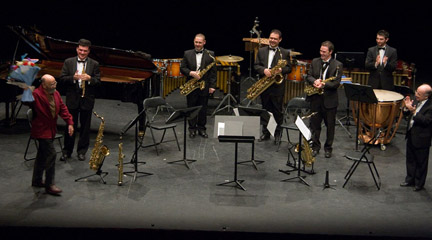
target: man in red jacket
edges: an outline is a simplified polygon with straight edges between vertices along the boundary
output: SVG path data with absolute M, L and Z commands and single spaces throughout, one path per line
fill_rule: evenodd
M 68 134 L 72 135 L 74 130 L 73 125 L 73 119 L 66 106 L 63 102 L 60 94 L 56 89 L 57 82 L 53 76 L 47 74 L 41 77 L 41 85 L 33 91 L 34 102 L 29 103 L 29 104 L 33 111 L 32 127 L 31 132 L 31 136 L 37 140 L 39 144 L 33 172 L 32 183 L 32 187 L 45 187 L 47 194 L 58 195 L 63 191 L 58 187 L 54 183 L 55 169 L 56 151 L 54 147 L 54 140 L 57 130 L 57 120 L 59 115 L 68 124 Z M 45 181 L 42 180 L 44 171 L 45 171 Z

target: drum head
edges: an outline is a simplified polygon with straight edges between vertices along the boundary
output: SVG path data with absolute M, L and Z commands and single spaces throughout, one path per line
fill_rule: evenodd
M 403 99 L 403 95 L 399 93 L 387 90 L 377 89 L 375 89 L 373 90 L 379 102 L 394 102 L 399 101 Z

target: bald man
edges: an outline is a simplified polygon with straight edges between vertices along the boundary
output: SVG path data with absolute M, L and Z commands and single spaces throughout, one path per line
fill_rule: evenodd
M 72 135 L 74 131 L 73 124 L 73 119 L 66 106 L 63 102 L 60 94 L 56 89 L 57 82 L 53 76 L 47 74 L 41 77 L 41 85 L 33 91 L 34 102 L 29 103 L 33 113 L 31 136 L 38 141 L 38 151 L 33 170 L 32 185 L 34 187 L 45 187 L 47 194 L 58 195 L 63 191 L 55 185 L 55 162 L 57 155 L 54 146 L 54 138 L 57 132 L 57 120 L 59 115 L 68 125 L 67 130 L 69 135 Z M 45 171 L 45 181 L 43 181 L 43 175 Z
M 428 160 L 432 137 L 432 101 L 430 100 L 432 93 L 432 89 L 430 85 L 426 84 L 422 84 L 417 89 L 415 93 L 415 100 L 411 100 L 408 95 L 404 100 L 405 104 L 404 115 L 409 116 L 408 126 L 406 136 L 406 162 L 407 174 L 405 180 L 401 185 L 403 187 L 414 187 L 414 191 L 419 191 L 424 189 L 428 166 Z

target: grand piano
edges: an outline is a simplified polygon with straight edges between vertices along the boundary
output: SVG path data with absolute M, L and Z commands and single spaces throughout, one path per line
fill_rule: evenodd
M 118 100 L 125 102 L 132 102 L 137 104 L 139 113 L 143 108 L 143 100 L 149 96 L 160 95 L 156 90 L 160 84 L 156 83 L 157 78 L 153 77 L 155 72 L 157 72 L 157 68 L 153 62 L 150 54 L 139 51 L 126 50 L 101 46 L 92 45 L 89 56 L 100 63 L 101 79 L 102 83 L 97 92 L 96 98 L 100 98 Z M 76 52 L 77 42 L 58 39 L 43 35 L 36 29 L 30 29 L 19 26 L 8 26 L 8 28 L 18 36 L 18 41 L 23 41 L 29 45 L 36 53 L 29 53 L 29 57 L 34 58 L 39 58 L 38 66 L 42 67 L 37 77 L 47 73 L 59 78 L 64 60 L 70 57 L 76 56 Z M 58 91 L 63 95 L 65 94 L 65 88 L 60 83 L 57 87 Z M 5 79 L 4 73 L 0 78 Z M 37 81 L 33 84 L 37 86 Z

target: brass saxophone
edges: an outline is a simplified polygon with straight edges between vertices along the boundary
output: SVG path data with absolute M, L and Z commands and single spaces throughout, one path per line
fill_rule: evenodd
M 123 144 L 121 141 L 119 144 L 119 150 L 118 167 L 118 186 L 121 186 L 123 183 L 123 160 L 125 156 L 123 153 Z M 120 140 L 122 140 L 122 137 L 120 137 Z
M 276 70 L 277 69 L 282 68 L 286 66 L 288 62 L 284 59 L 279 59 L 277 65 L 275 66 L 270 70 L 272 75 L 269 77 L 265 76 L 253 84 L 247 91 L 247 98 L 251 100 L 253 100 L 257 97 L 274 83 L 278 84 L 282 83 L 284 78 L 282 74 L 281 73 L 275 74 Z
M 100 116 L 95 112 L 92 113 L 97 117 L 101 119 L 101 124 L 100 124 L 94 147 L 89 161 L 90 169 L 97 171 L 100 167 L 104 161 L 105 157 L 109 155 L 109 149 L 106 145 L 102 145 L 103 143 L 103 135 L 104 127 L 105 121 L 104 123 L 104 118 Z
M 81 79 L 82 94 L 81 97 L 84 97 L 85 95 L 86 81 L 82 81 Z M 85 74 L 85 63 L 84 61 L 82 70 L 81 75 Z
M 315 157 L 313 157 L 312 152 L 312 148 L 311 148 L 309 143 L 303 135 L 303 140 L 301 156 L 302 160 L 307 167 L 310 167 L 315 161 Z M 299 146 L 301 144 L 297 144 L 295 151 L 298 152 L 299 152 Z
M 180 86 L 180 94 L 186 96 L 199 87 L 202 91 L 205 87 L 205 81 L 200 80 L 195 78 L 192 79 L 188 81 L 184 84 Z M 209 55 L 214 61 L 206 67 L 206 68 L 199 72 L 200 79 L 217 63 L 216 59 L 212 56 L 208 50 L 207 51 L 207 52 Z
M 307 96 L 311 96 L 315 94 L 320 94 L 321 96 L 324 92 L 324 89 L 322 88 L 318 88 L 312 87 L 314 86 L 310 84 L 306 84 L 304 88 L 304 93 L 308 94 L 307 95 Z M 337 78 L 339 69 L 339 66 L 337 66 L 336 75 L 333 77 L 328 78 L 322 81 L 323 82 L 325 83 L 333 80 Z

